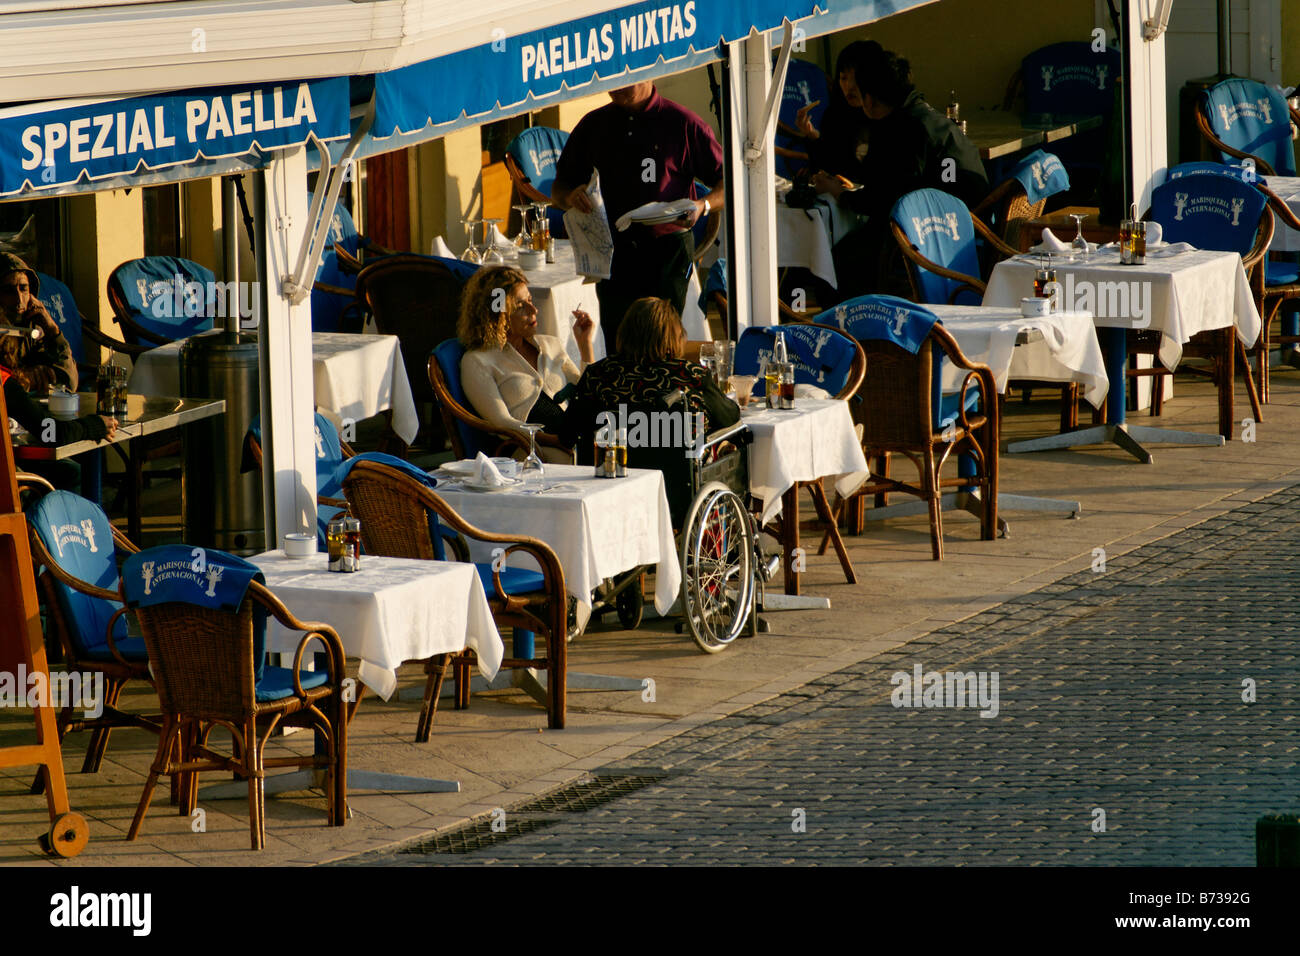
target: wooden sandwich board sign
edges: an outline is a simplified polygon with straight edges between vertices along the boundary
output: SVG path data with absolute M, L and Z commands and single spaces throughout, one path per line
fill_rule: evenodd
M 26 520 L 20 506 L 6 404 L 0 387 L 0 447 L 0 610 L 0 670 L 16 675 L 22 667 L 27 674 L 44 673 L 47 687 L 51 686 L 38 609 Z M 37 765 L 42 778 L 52 827 L 39 838 L 43 850 L 66 858 L 78 855 L 89 840 L 86 819 L 70 810 L 53 702 L 47 696 L 43 706 L 34 707 L 36 744 L 0 748 L 0 767 Z

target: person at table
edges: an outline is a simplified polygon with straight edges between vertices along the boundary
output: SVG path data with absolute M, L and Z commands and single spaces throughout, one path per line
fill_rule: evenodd
M 867 218 L 867 222 L 840 240 L 832 250 L 839 282 L 837 292 L 844 299 L 873 292 L 901 291 L 908 296 L 905 276 L 896 270 L 899 257 L 887 255 L 894 247 L 888 220 L 893 206 L 903 195 L 921 188 L 934 188 L 950 193 L 974 208 L 989 192 L 987 175 L 977 148 L 955 124 L 928 104 L 912 82 L 909 61 L 872 43 L 866 43 L 852 58 L 854 80 L 867 121 L 870 146 L 862 161 L 862 189 L 851 193 L 840 179 L 826 172 L 813 178 L 814 187 L 844 207 Z
M 30 433 L 34 445 L 60 445 L 86 440 L 112 440 L 118 427 L 117 419 L 109 416 L 89 415 L 68 421 L 53 419 L 45 409 L 29 395 L 17 374 L 0 363 L 0 386 L 3 390 L 8 416 Z M 20 468 L 44 476 L 58 489 L 81 491 L 81 467 L 76 461 L 69 459 L 24 461 Z M 1 343 L 8 338 L 0 338 Z
M 67 341 L 62 334 L 57 323 L 38 299 L 39 278 L 18 255 L 0 252 L 0 323 L 25 329 L 40 328 L 41 338 L 10 336 L 0 338 L 0 364 L 7 368 L 25 391 L 44 395 L 55 385 L 62 385 L 75 392 L 78 384 L 78 371 Z
M 537 313 L 525 275 L 513 266 L 479 268 L 465 285 L 457 330 L 459 340 L 466 350 L 461 362 L 462 386 L 475 412 L 498 428 L 516 428 L 525 423 L 540 424 L 546 433 L 557 434 L 565 421 L 562 404 L 568 386 L 578 381 L 582 372 L 572 361 L 561 339 L 537 332 Z M 595 323 L 587 312 L 575 309 L 574 334 L 584 368 L 592 361 Z M 546 460 L 569 461 L 567 453 L 544 444 L 538 451 Z
M 875 41 L 855 41 L 845 47 L 837 57 L 835 68 L 836 81 L 830 85 L 829 102 L 818 127 L 812 123 L 809 114 L 815 103 L 807 105 L 798 111 L 796 120 L 809 160 L 809 169 L 845 178 L 855 184 L 864 183 L 867 173 L 863 162 L 869 149 L 871 122 L 863 112 L 861 99 L 854 76 L 854 62 L 870 47 L 880 47 Z
M 665 298 L 646 297 L 633 301 L 618 332 L 616 353 L 589 366 L 580 378 L 567 409 L 561 439 L 576 446 L 580 463 L 592 460 L 592 442 L 601 425 L 600 417 L 603 412 L 616 413 L 620 405 L 645 406 L 668 400 L 672 393 L 680 392 L 684 402 L 675 402 L 671 408 L 691 414 L 692 431 L 699 420 L 704 434 L 739 421 L 739 406 L 724 395 L 708 369 L 683 357 L 687 338 L 677 311 Z M 682 448 L 665 451 L 678 462 L 684 460 Z M 670 502 L 675 489 L 669 489 Z
M 596 289 L 607 348 L 615 341 L 624 314 L 632 302 L 646 295 L 667 298 L 679 312 L 684 308 L 689 271 L 695 254 L 692 228 L 698 219 L 722 208 L 724 198 L 722 149 L 710 126 L 690 110 L 661 96 L 650 81 L 609 92 L 612 103 L 586 114 L 573 130 L 558 161 L 551 199 L 559 208 L 589 212 L 593 209 L 586 190 L 594 169 L 599 171 L 599 184 L 614 242 L 610 279 L 599 281 Z M 621 233 L 614 225 L 619 217 L 648 202 L 688 199 L 696 179 L 712 189 L 706 196 L 695 199 L 693 208 L 682 220 L 654 225 L 633 224 Z

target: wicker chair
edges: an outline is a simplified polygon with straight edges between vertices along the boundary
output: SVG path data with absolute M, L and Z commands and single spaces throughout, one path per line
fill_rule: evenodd
M 90 729 L 93 733 L 80 772 L 97 773 L 114 728 L 137 728 L 159 733 L 160 717 L 122 711 L 117 706 L 126 683 L 138 680 L 152 685 L 146 652 L 138 639 L 127 638 L 125 623 L 114 615 L 119 606 L 117 555 L 130 555 L 139 550 L 112 525 L 97 505 L 68 491 L 57 491 L 37 476 L 24 475 L 21 484 L 28 489 L 43 486 L 49 493 L 27 504 L 32 560 L 45 605 L 48 631 L 58 640 L 67 670 L 104 676 L 103 715 L 94 719 L 75 719 L 70 701 L 60 712 L 57 723 L 60 742 L 67 733 Z M 42 790 L 42 778 L 39 774 L 31 792 Z M 84 580 L 79 574 L 95 577 L 94 581 Z M 91 535 L 83 533 L 88 522 Z M 68 535 L 67 529 L 80 529 Z
M 428 487 L 392 468 L 365 460 L 356 463 L 342 483 L 353 514 L 361 519 L 363 546 L 368 553 L 384 556 L 429 560 L 438 558 L 429 527 L 429 512 L 465 537 L 504 546 L 503 558 L 517 551 L 531 556 L 541 568 L 540 572 L 496 566 L 499 562 L 477 565 L 497 624 L 542 633 L 547 647 L 545 659 L 504 659 L 502 667 L 546 669 L 548 673 L 548 726 L 556 730 L 566 726 L 567 602 L 562 568 L 553 550 L 539 539 L 493 534 L 470 525 Z M 448 665 L 454 665 L 456 709 L 469 707 L 469 670 L 475 659 L 472 651 L 454 656 L 440 655 L 426 661 L 426 690 L 417 733 L 418 742 L 427 741 Z
M 929 311 L 890 296 L 864 296 L 843 305 L 848 311 L 843 328 L 857 339 L 865 353 L 868 372 L 858 393 L 864 401 L 849 406 L 862 430 L 864 454 L 877 458 L 876 477 L 850 496 L 848 505 L 851 530 L 860 535 L 864 523 L 863 498 L 904 491 L 928 502 L 933 559 L 943 559 L 941 497 L 943 487 L 977 488 L 982 492 L 981 539 L 992 540 L 997 532 L 998 459 L 1000 421 L 995 380 L 988 366 L 967 361 L 956 341 Z M 920 487 L 889 478 L 889 455 L 900 452 L 916 464 L 921 476 Z M 959 393 L 941 396 L 936 378 L 945 359 L 966 372 Z M 974 474 L 945 479 L 939 475 L 944 463 L 953 452 L 965 454 L 974 465 Z
M 357 277 L 356 296 L 373 315 L 378 332 L 398 336 L 414 400 L 418 403 L 434 403 L 436 399 L 426 369 L 429 353 L 442 341 L 455 336 L 463 286 L 463 281 L 445 264 L 431 257 L 404 253 L 386 257 L 366 266 Z M 441 448 L 441 441 L 435 436 L 430 447 Z
M 346 753 L 347 709 L 344 696 L 344 652 L 337 633 L 326 624 L 301 622 L 265 587 L 252 581 L 237 613 L 174 601 L 137 609 L 164 714 L 161 739 L 126 839 L 133 840 L 138 836 L 160 774 L 183 774 L 186 778 L 180 814 L 192 815 L 197 798 L 197 773 L 210 770 L 232 771 L 248 779 L 251 847 L 260 850 L 265 843 L 265 770 L 270 767 L 318 768 L 324 771 L 329 826 L 343 826 L 346 820 Z M 257 609 L 263 609 L 287 628 L 306 632 L 297 647 L 291 671 L 268 667 L 261 683 L 257 679 Z M 266 742 L 278 728 L 290 726 L 311 727 L 324 747 L 309 756 L 264 757 Z M 305 680 L 321 673 L 301 671 L 304 653 L 313 640 L 322 644 L 327 665 L 324 684 Z M 217 725 L 229 729 L 236 739 L 232 757 L 210 749 L 208 735 Z M 266 689 L 267 682 L 277 679 L 285 696 L 273 697 Z M 208 552 L 210 563 L 217 552 Z
M 1018 163 L 1009 174 L 972 212 L 975 216 L 989 221 L 1002 240 L 1012 247 L 1018 247 L 1020 243 L 1020 227 L 1023 222 L 1041 216 L 1049 197 L 1070 188 L 1069 178 L 1059 158 L 1041 150 L 1036 150 Z M 1030 198 L 1031 189 L 1034 198 Z

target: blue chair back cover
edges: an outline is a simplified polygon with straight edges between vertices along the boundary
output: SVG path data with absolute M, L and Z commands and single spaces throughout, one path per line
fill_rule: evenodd
M 779 112 L 780 121 L 797 130 L 797 112 L 808 103 L 819 102 L 818 106 L 809 111 L 809 116 L 814 126 L 820 130 L 822 117 L 828 107 L 830 98 L 827 79 L 820 67 L 807 61 L 791 58 L 789 62 Z M 800 170 L 805 163 L 777 155 L 776 160 L 776 170 L 778 174 L 789 177 Z M 804 151 L 806 145 L 803 140 L 786 135 L 778 130 L 776 137 L 776 145 L 784 148 Z
M 395 469 L 413 478 L 430 489 L 435 489 L 438 483 L 431 475 L 409 462 L 391 455 L 375 452 L 364 452 L 356 455 L 342 463 L 337 473 L 340 486 L 355 464 L 362 461 L 368 461 Z M 446 559 L 442 530 L 437 514 L 429 511 L 429 529 L 436 558 L 441 561 Z
M 111 527 L 106 515 L 97 505 L 71 492 L 59 490 L 49 493 L 27 508 L 28 521 L 54 560 L 69 574 L 92 585 L 112 591 L 117 591 L 119 579 Z M 72 642 L 81 654 L 88 655 L 107 648 L 106 630 L 109 620 L 121 606 L 120 602 L 103 600 L 78 592 L 55 580 L 54 586 L 60 608 L 68 625 Z M 115 626 L 114 639 L 118 641 L 126 636 L 125 620 L 120 619 Z
M 891 217 L 899 226 L 912 245 L 924 256 L 937 264 L 976 278 L 980 278 L 980 268 L 973 224 L 969 210 L 961 200 L 939 190 L 928 188 L 911 192 L 900 198 L 893 207 Z M 926 303 L 948 304 L 951 295 L 962 284 L 916 266 L 917 284 L 922 298 Z M 978 293 L 967 290 L 958 297 L 956 304 L 982 304 L 982 298 Z
M 1171 242 L 1187 242 L 1198 248 L 1222 251 L 1235 251 L 1244 256 L 1252 249 L 1262 213 L 1267 201 L 1265 195 L 1251 185 L 1226 176 L 1199 175 L 1166 182 L 1152 192 L 1151 218 L 1161 224 L 1164 240 Z
M 1182 163 L 1170 168 L 1167 173 L 1167 181 L 1195 175 L 1218 175 L 1245 181 L 1245 167 L 1221 162 L 1205 161 Z
M 1084 41 L 1068 41 L 1044 46 L 1023 58 L 1021 70 L 1027 112 L 1031 114 L 1094 115 L 1108 116 L 1112 110 L 1114 85 L 1120 73 L 1121 59 L 1119 51 L 1109 48 L 1101 52 L 1094 52 L 1091 43 Z
M 558 160 L 568 139 L 568 133 L 554 128 L 535 126 L 522 131 L 507 147 L 507 151 L 533 186 L 542 194 L 549 196 L 554 183 Z M 563 239 L 567 234 L 563 227 L 563 210 L 553 207 L 547 211 L 552 236 Z
M 929 336 L 934 325 L 942 323 L 936 315 L 923 307 L 902 298 L 885 295 L 867 295 L 848 300 L 816 316 L 815 321 L 841 328 L 858 341 L 885 341 L 916 355 Z M 932 345 L 932 364 L 931 401 L 934 427 L 941 428 L 946 418 L 950 417 L 955 401 L 945 406 L 941 389 L 943 364 L 946 357 L 942 349 Z
M 122 566 L 122 588 L 128 607 L 135 608 L 177 602 L 237 613 L 251 582 L 265 583 L 264 575 L 258 567 L 243 559 L 219 550 L 180 544 L 150 548 L 129 556 Z M 254 616 L 254 645 L 255 681 L 261 681 L 265 668 L 265 641 L 266 609 L 258 604 Z
M 355 290 L 356 276 L 347 274 L 340 268 L 334 244 L 341 244 L 354 258 L 358 254 L 361 244 L 354 221 L 345 206 L 340 202 L 336 206 L 330 225 L 315 281 L 340 288 Z M 345 296 L 314 288 L 311 294 L 312 330 L 318 332 L 341 332 L 343 315 L 353 300 L 351 296 Z
M 743 331 L 737 344 L 734 362 L 735 374 L 758 374 L 764 360 L 772 356 L 778 333 L 784 333 L 789 360 L 795 365 L 795 383 L 817 386 L 835 396 L 843 389 L 847 381 L 857 350 L 850 337 L 837 335 L 830 330 L 793 324 L 765 327 L 752 327 Z
M 109 280 L 120 292 L 127 305 L 130 319 L 146 330 L 168 339 L 181 339 L 212 328 L 216 311 L 214 274 L 202 265 L 177 257 L 153 256 L 128 261 L 115 269 Z M 228 301 L 225 308 L 232 309 Z
M 1264 159 L 1282 176 L 1296 176 L 1295 154 L 1291 138 L 1290 116 L 1285 98 L 1280 92 L 1254 80 L 1235 78 L 1220 82 L 1206 92 L 1202 107 L 1216 136 L 1231 147 Z M 1221 152 L 1224 163 L 1233 162 L 1235 158 Z
M 1070 189 L 1070 180 L 1064 165 L 1056 155 L 1040 150 L 1035 150 L 1017 163 L 1011 174 L 1024 188 L 1028 200 L 1031 204 Z
M 455 400 L 468 410 L 475 411 L 464 392 L 461 375 L 461 361 L 465 353 L 465 349 L 458 339 L 446 339 L 433 349 L 433 353 L 446 382 L 449 391 Z M 456 426 L 467 456 L 476 457 L 478 453 L 487 451 L 482 437 L 479 432 L 458 419 Z
M 70 291 L 64 283 L 48 275 L 38 272 L 39 292 L 38 298 L 59 326 L 61 332 L 68 343 L 74 360 L 83 362 L 82 323 L 81 315 Z
M 726 295 L 728 291 L 727 280 L 727 259 L 720 258 L 708 269 L 703 289 L 698 300 L 701 311 L 706 311 L 712 295 L 716 292 Z
M 342 447 L 338 432 L 332 422 L 320 412 L 314 414 L 314 439 L 316 458 L 317 494 L 329 497 L 341 497 L 341 479 L 336 475 L 340 465 L 343 461 Z M 260 415 L 255 415 L 250 422 L 247 434 L 260 445 L 264 445 L 260 426 Z

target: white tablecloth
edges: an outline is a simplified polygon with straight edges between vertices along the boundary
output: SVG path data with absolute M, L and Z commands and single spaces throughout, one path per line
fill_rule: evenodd
M 761 520 L 764 524 L 780 512 L 782 495 L 798 481 L 811 481 L 834 476 L 836 489 L 841 496 L 848 496 L 868 478 L 868 467 L 846 402 L 838 399 L 797 399 L 793 410 L 768 410 L 760 399 L 742 412 L 742 419 L 754 435 L 749 454 L 750 492 L 762 502 Z
M 419 423 L 397 336 L 338 333 L 312 333 L 315 405 L 338 425 L 344 419 L 363 420 L 389 408 L 393 409 L 393 428 L 396 434 L 408 443 L 415 439 Z M 130 386 L 131 391 L 149 395 L 179 395 L 179 354 L 183 340 L 150 350 L 135 360 Z
M 1145 266 L 1121 266 L 1116 250 L 1100 250 L 1085 262 L 1054 261 L 1065 309 L 1093 311 L 1096 327 L 1148 328 L 1162 334 L 1159 358 L 1166 368 L 1175 368 L 1181 357 L 1183 344 L 1199 332 L 1234 326 L 1241 341 L 1249 348 L 1259 337 L 1261 322 L 1239 254 L 1226 252 L 1193 251 L 1166 258 L 1149 258 Z M 997 263 L 990 277 L 983 305 L 1018 308 L 1021 299 L 1032 295 L 1035 262 L 1018 258 Z
M 926 306 L 940 317 L 944 327 L 957 341 L 964 355 L 972 361 L 989 365 L 994 375 L 998 391 L 1005 392 L 1009 379 L 1056 382 L 1076 382 L 1084 386 L 1084 398 L 1095 407 L 1100 407 L 1107 393 L 1109 383 L 1091 314 L 1086 312 L 1067 312 L 1032 318 L 1021 316 L 1019 309 L 948 305 Z M 945 362 L 943 389 L 950 392 L 957 391 L 966 373 Z M 1016 341 L 1020 331 L 1037 331 L 1030 342 L 1017 346 Z
M 788 207 L 780 196 L 777 202 L 777 262 L 779 267 L 804 267 L 826 281 L 833 287 L 837 287 L 837 279 L 832 254 L 832 246 L 865 220 L 856 214 L 843 209 L 836 203 L 823 197 L 817 206 L 807 210 Z
M 1285 202 L 1292 212 L 1300 217 L 1300 177 L 1266 176 L 1262 181 Z M 1274 236 L 1269 248 L 1270 252 L 1293 252 L 1300 251 L 1300 233 L 1279 220 L 1275 220 L 1276 224 Z
M 590 466 L 545 465 L 546 480 L 553 485 L 571 485 L 572 489 L 527 495 L 516 492 L 488 493 L 459 490 L 440 479 L 436 492 L 469 523 L 489 532 L 537 537 L 554 549 L 564 571 L 567 592 L 588 604 L 595 589 L 606 578 L 642 565 L 657 565 L 655 608 L 666 615 L 680 590 L 680 568 L 661 471 L 631 469 L 623 479 L 596 479 Z M 490 561 L 493 544 L 469 540 L 474 561 Z M 537 567 L 527 556 L 515 554 L 520 566 Z
M 504 655 L 504 646 L 492 617 L 483 586 L 473 565 L 363 555 L 360 572 L 335 574 L 326 569 L 327 557 L 320 553 L 304 559 L 287 558 L 282 551 L 272 551 L 248 559 L 264 571 L 267 586 L 299 620 L 327 623 L 337 631 L 347 656 L 360 658 L 359 679 L 386 700 L 397 687 L 397 669 L 402 663 L 472 648 L 476 653 L 480 672 L 490 680 L 496 675 Z M 288 630 L 272 618 L 267 634 L 267 651 L 292 654 L 302 634 Z M 315 643 L 306 649 L 309 654 L 321 648 Z
M 595 283 L 586 283 L 583 276 L 576 274 L 572 244 L 567 240 L 556 240 L 556 262 L 525 272 L 538 314 L 538 331 L 561 339 L 575 364 L 581 367 L 580 355 L 572 330 L 574 309 L 581 308 L 589 313 L 598 325 L 593 347 L 594 360 L 605 358 L 607 351 L 604 336 L 600 330 L 600 312 Z M 693 269 L 688 285 L 682 320 L 688 339 L 695 341 L 711 340 L 704 315 L 698 304 L 700 289 Z

